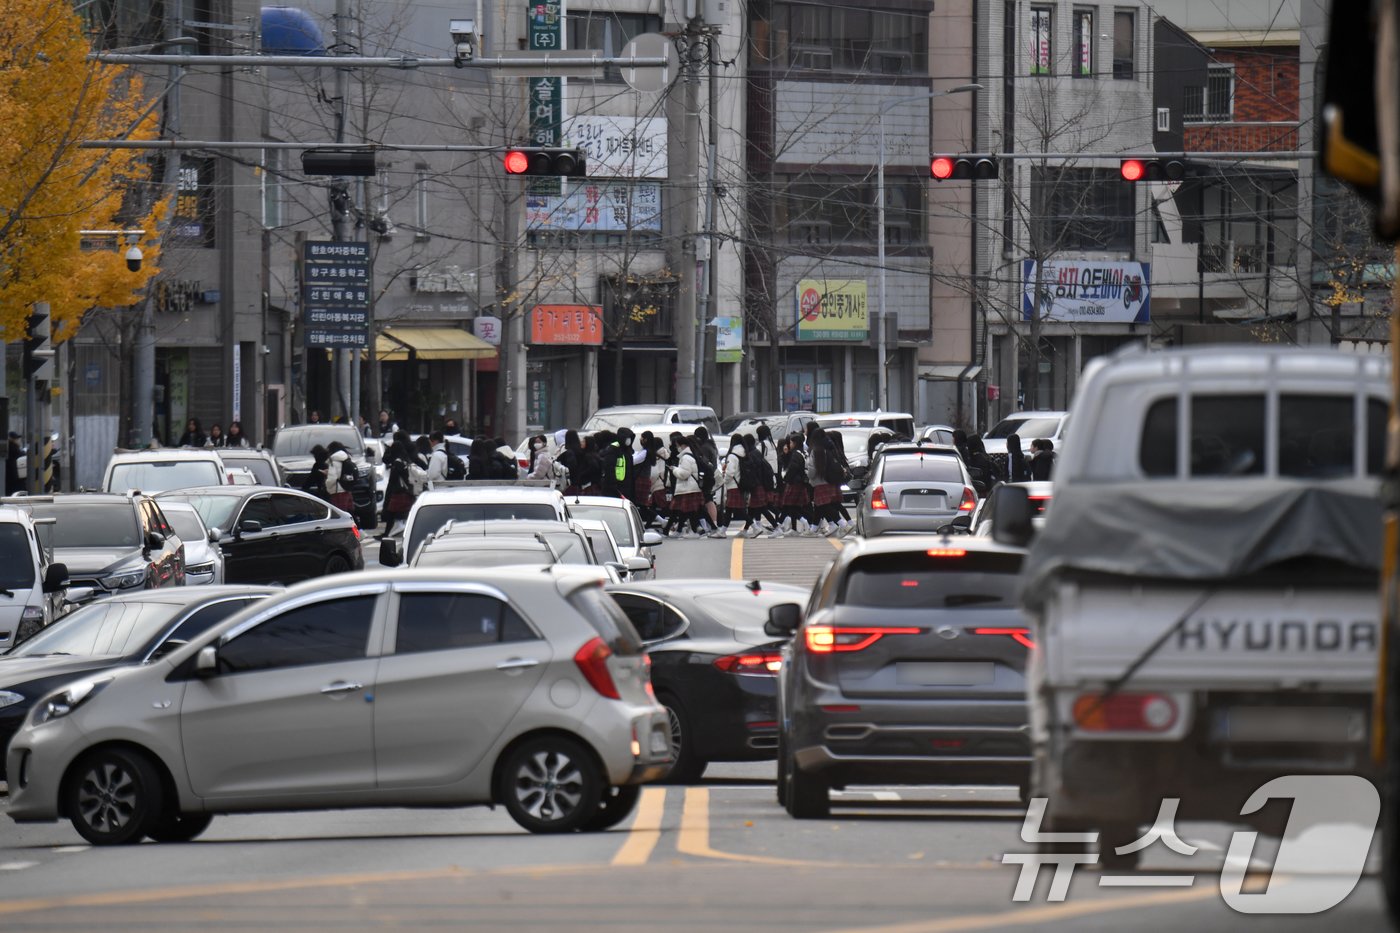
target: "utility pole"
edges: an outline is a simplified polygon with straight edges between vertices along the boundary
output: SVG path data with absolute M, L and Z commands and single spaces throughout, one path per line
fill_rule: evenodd
M 699 404 L 697 372 L 702 354 L 697 342 L 697 325 L 703 326 L 698 285 L 697 264 L 699 169 L 700 128 L 699 85 L 699 65 L 704 53 L 702 44 L 703 13 L 687 22 L 680 43 L 681 67 L 684 73 L 684 112 L 682 116 L 682 137 L 680 149 L 683 162 L 678 187 L 681 235 L 680 281 L 675 328 L 677 355 L 676 402 L 680 404 Z
M 705 404 L 705 376 L 709 345 L 706 335 L 706 327 L 718 314 L 718 241 L 714 230 L 717 217 L 717 193 L 716 184 L 718 127 L 717 110 L 717 86 L 714 66 L 717 52 L 717 37 L 713 28 L 705 37 L 708 95 L 707 131 L 708 135 L 704 227 L 707 248 L 705 253 L 706 279 L 702 286 L 703 290 L 702 309 L 697 322 L 697 372 L 696 403 Z M 714 407 L 723 408 L 722 385 L 715 367 Z
M 334 395 L 331 416 L 342 415 L 350 419 L 352 406 L 349 398 L 351 363 L 358 351 L 335 348 L 332 352 Z M 329 190 L 329 203 L 332 226 L 332 240 L 347 241 L 350 204 L 348 183 L 346 177 L 338 176 L 332 179 Z M 344 144 L 347 135 L 349 71 L 345 68 L 336 68 L 336 97 L 335 142 Z M 336 10 L 333 21 L 333 41 L 337 56 L 345 53 L 347 0 L 336 0 Z

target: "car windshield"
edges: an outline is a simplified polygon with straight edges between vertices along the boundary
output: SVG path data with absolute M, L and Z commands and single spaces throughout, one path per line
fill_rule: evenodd
M 13 590 L 29 589 L 33 586 L 35 579 L 35 561 L 30 546 L 30 539 L 24 526 L 14 522 L 0 524 L 0 589 Z
M 81 500 L 85 497 L 77 497 L 65 501 L 57 500 L 51 503 L 37 503 L 30 508 L 34 519 L 52 518 L 56 520 L 52 527 L 52 547 L 57 548 L 134 548 L 140 546 L 140 530 L 135 511 L 132 505 L 124 501 L 95 502 Z
M 955 456 L 931 455 L 896 455 L 884 457 L 880 481 L 891 483 L 958 483 L 963 480 Z
M 410 534 L 407 541 L 406 555 L 412 556 L 427 537 L 441 529 L 448 521 L 463 522 L 475 522 L 495 520 L 535 520 L 558 521 L 560 517 L 552 504 L 539 502 L 529 503 L 513 502 L 478 503 L 447 503 L 421 506 L 414 515 Z
M 435 550 L 429 547 L 422 550 L 413 565 L 419 567 L 474 567 L 479 568 L 524 565 L 548 565 L 554 562 L 550 554 L 543 548 L 513 548 L 485 547 L 473 549 L 445 549 Z
M 80 656 L 123 656 L 138 649 L 160 633 L 184 609 L 181 605 L 165 602 L 109 601 L 90 604 L 75 611 L 15 648 L 6 657 L 28 657 L 57 654 Z
M 892 609 L 1006 608 L 1015 606 L 1015 587 L 1023 555 L 1017 553 L 972 551 L 950 544 L 946 547 L 895 554 L 872 554 L 853 562 L 842 585 L 837 601 L 840 605 Z
M 825 428 L 826 433 L 840 435 L 842 447 L 848 459 L 853 458 L 863 458 L 867 456 L 870 436 L 875 429 L 871 428 L 849 427 L 842 428 Z M 888 439 L 890 435 L 882 435 Z
M 574 504 L 569 506 L 570 515 L 575 518 L 589 520 L 597 520 L 605 522 L 611 531 L 619 547 L 635 547 L 631 518 L 626 509 L 606 506 L 581 504 Z
M 240 495 L 230 495 L 208 494 L 206 495 L 185 495 L 172 498 L 189 504 L 194 507 L 207 528 L 231 529 L 231 520 L 244 498 Z
M 134 489 L 149 493 L 185 488 L 220 484 L 223 480 L 221 468 L 215 462 L 199 460 L 177 461 L 124 462 L 113 465 L 106 491 L 117 492 Z
M 259 485 L 275 486 L 279 485 L 275 470 L 271 462 L 261 457 L 237 457 L 224 460 L 226 467 L 249 470 Z
M 281 458 L 309 456 L 313 447 L 319 445 L 327 448 L 332 442 L 339 441 L 345 446 L 353 457 L 358 458 L 363 454 L 363 437 L 350 425 L 319 425 L 279 430 L 275 437 L 273 447 L 274 456 Z
M 997 424 L 985 437 L 990 438 L 1003 439 L 1013 433 L 1017 434 L 1024 444 L 1034 439 L 1053 437 L 1060 425 L 1062 419 L 1058 417 L 1014 417 L 1005 419 Z
M 163 513 L 170 525 L 184 542 L 194 542 L 203 540 L 206 533 L 196 512 L 177 509 L 164 509 Z
M 661 422 L 665 409 L 659 408 L 635 409 L 619 412 L 599 411 L 589 418 L 582 428 L 582 432 L 592 433 L 604 430 L 615 431 L 623 427 L 631 428 L 635 425 Z
M 558 562 L 563 564 L 590 565 L 597 563 L 590 552 L 590 548 L 579 534 L 572 532 L 558 532 L 554 533 L 545 533 L 551 547 L 558 556 Z

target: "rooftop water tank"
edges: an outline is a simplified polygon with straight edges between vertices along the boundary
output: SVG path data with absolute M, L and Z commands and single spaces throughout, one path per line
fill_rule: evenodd
M 262 7 L 261 12 L 262 54 L 274 55 L 317 56 L 326 55 L 325 43 L 319 23 L 311 13 L 303 9 L 286 7 Z

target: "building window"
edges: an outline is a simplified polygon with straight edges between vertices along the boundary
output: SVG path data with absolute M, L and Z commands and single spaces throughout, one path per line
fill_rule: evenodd
M 628 42 L 640 34 L 660 32 L 662 25 L 660 17 L 648 14 L 617 13 L 600 11 L 569 13 L 566 17 L 567 45 L 568 50 L 598 51 L 609 57 L 620 57 Z M 603 82 L 622 82 L 621 69 L 608 65 L 604 70 Z
M 878 188 L 872 180 L 861 177 L 804 175 L 789 180 L 776 207 L 778 230 L 786 229 L 789 243 L 799 246 L 821 248 L 851 245 L 869 246 L 878 242 Z M 925 241 L 925 188 L 921 180 L 887 176 L 885 237 L 888 246 L 919 246 Z
M 1074 77 L 1092 77 L 1094 73 L 1094 53 L 1095 39 L 1094 24 L 1095 14 L 1093 10 L 1075 10 L 1073 14 L 1075 59 L 1073 67 Z
M 1135 225 L 1134 186 L 1122 184 L 1116 170 L 1051 167 L 1035 169 L 1032 181 L 1035 231 L 1032 248 L 1044 258 L 1062 250 L 1132 250 Z
M 1130 79 L 1134 78 L 1135 58 L 1135 12 L 1118 10 L 1114 14 L 1113 73 L 1115 79 Z
M 1227 122 L 1233 119 L 1233 101 L 1234 73 L 1233 66 L 1228 64 L 1211 64 L 1207 72 L 1207 82 L 1205 86 L 1189 86 L 1184 89 L 1184 117 L 1187 122 Z
M 755 29 L 755 37 L 767 32 L 773 46 L 771 55 L 763 62 L 805 71 L 862 73 L 890 75 L 927 73 L 927 15 L 870 10 L 854 5 L 836 8 L 796 3 L 776 3 L 773 8 L 772 30 Z
M 1030 30 L 1031 52 L 1030 75 L 1048 75 L 1052 73 L 1052 55 L 1053 11 L 1051 7 L 1031 7 L 1031 26 Z
M 419 239 L 429 239 L 429 211 L 429 179 L 428 166 L 419 164 L 415 169 L 414 191 L 415 201 L 415 236 Z
M 284 168 L 286 151 L 278 149 L 264 150 L 263 166 L 261 173 L 263 204 L 263 226 L 267 228 L 280 227 L 284 222 Z

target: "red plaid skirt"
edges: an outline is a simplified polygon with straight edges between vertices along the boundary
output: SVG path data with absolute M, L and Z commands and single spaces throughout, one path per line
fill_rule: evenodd
M 725 507 L 732 510 L 737 509 L 743 509 L 747 508 L 746 498 L 743 491 L 736 487 L 727 490 L 725 500 Z
M 331 495 L 330 500 L 330 504 L 348 513 L 354 514 L 354 506 L 352 494 L 347 491 L 341 491 Z
M 654 508 L 663 509 L 667 508 L 669 503 L 667 491 L 663 488 L 652 491 L 651 496 L 651 504 Z
M 812 487 L 813 493 L 813 505 L 819 507 L 839 502 L 841 501 L 841 492 L 838 486 L 828 483 L 821 483 Z
M 670 507 L 672 512 L 683 515 L 700 512 L 703 507 L 703 494 L 698 491 L 676 495 L 671 499 Z
M 651 496 L 651 475 L 642 474 L 635 477 L 633 485 L 632 496 L 633 501 L 640 505 L 646 504 Z
M 780 504 L 785 507 L 791 506 L 804 507 L 809 504 L 809 497 L 810 487 L 801 483 L 788 483 L 782 490 Z
M 388 496 L 382 511 L 397 515 L 405 515 L 413 508 L 414 498 L 410 493 L 398 492 Z
M 752 509 L 759 509 L 766 508 L 769 504 L 769 492 L 761 486 L 759 486 L 749 493 L 749 499 L 748 506 Z

